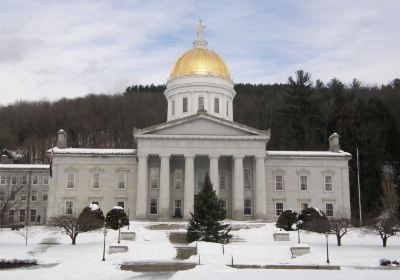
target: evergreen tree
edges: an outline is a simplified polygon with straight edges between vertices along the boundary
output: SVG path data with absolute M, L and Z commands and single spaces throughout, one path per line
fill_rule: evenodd
M 330 226 L 329 221 L 324 212 L 318 209 L 313 207 L 303 209 L 299 214 L 298 219 L 298 228 L 304 230 L 319 233 L 328 233 L 330 230 Z
M 105 218 L 101 209 L 95 204 L 89 204 L 91 205 L 85 207 L 80 214 L 77 219 L 77 223 L 80 231 L 84 232 L 96 229 L 103 227 Z
M 127 215 L 123 209 L 121 207 L 116 206 L 113 208 L 107 213 L 105 221 L 106 223 L 106 228 L 112 229 L 114 230 L 118 230 L 123 227 L 128 225 L 129 221 Z
M 231 229 L 229 224 L 223 224 L 220 222 L 226 218 L 226 210 L 222 208 L 217 196 L 213 188 L 208 174 L 207 173 L 203 184 L 203 188 L 195 198 L 194 211 L 191 215 L 187 232 L 187 238 L 188 242 L 199 241 L 227 243 L 232 236 L 229 233 Z
M 282 229 L 286 231 L 293 231 L 297 230 L 298 213 L 292 210 L 285 210 L 279 217 L 276 223 L 276 227 Z

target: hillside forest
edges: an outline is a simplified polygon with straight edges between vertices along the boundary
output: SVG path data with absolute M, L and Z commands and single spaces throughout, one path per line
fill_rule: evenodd
M 234 100 L 234 121 L 260 129 L 271 129 L 271 137 L 267 150 L 328 150 L 328 138 L 333 131 L 339 133 L 341 149 L 354 155 L 349 163 L 350 170 L 351 203 L 353 217 L 357 218 L 358 206 L 356 148 L 359 148 L 362 207 L 365 216 L 373 217 L 379 214 L 382 207 L 381 195 L 382 191 L 383 167 L 390 166 L 395 170 L 395 178 L 399 178 L 400 162 L 400 79 L 395 79 L 388 84 L 377 86 L 364 86 L 356 78 L 348 85 L 335 78 L 325 83 L 318 79 L 313 81 L 310 73 L 299 70 L 284 84 L 236 84 L 235 89 L 237 94 Z M 126 88 L 123 93 L 109 94 L 93 94 L 73 99 L 65 98 L 52 102 L 44 100 L 36 101 L 18 101 L 10 105 L 0 105 L 0 149 L 7 148 L 13 150 L 19 149 L 25 154 L 24 163 L 43 163 L 48 162 L 46 151 L 55 145 L 57 131 L 62 128 L 68 133 L 68 145 L 72 147 L 115 148 L 130 148 L 134 146 L 132 134 L 133 127 L 142 128 L 166 121 L 167 105 L 163 93 L 165 85 L 134 85 Z

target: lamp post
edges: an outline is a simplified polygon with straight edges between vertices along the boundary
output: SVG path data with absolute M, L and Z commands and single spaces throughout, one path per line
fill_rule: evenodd
M 118 243 L 120 243 L 120 239 L 121 225 L 121 218 L 119 218 L 118 221 Z
M 106 227 L 104 225 L 104 230 L 103 232 L 104 236 L 103 251 L 103 256 L 102 261 L 105 261 L 105 246 L 107 231 Z
M 329 234 L 330 233 L 325 233 L 326 239 L 326 246 L 327 260 L 326 259 L 327 264 L 330 264 L 329 255 L 328 239 Z
M 127 229 L 129 230 L 130 224 L 130 211 L 129 207 L 127 211 L 128 217 L 128 225 Z

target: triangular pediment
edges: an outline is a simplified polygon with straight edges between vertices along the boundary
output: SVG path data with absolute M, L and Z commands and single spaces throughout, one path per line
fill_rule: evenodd
M 140 130 L 136 131 L 136 136 L 141 135 L 191 135 L 214 136 L 264 136 L 269 134 L 269 131 L 265 131 L 259 130 L 227 120 L 219 118 L 206 114 L 199 114 L 180 119 L 175 120 Z

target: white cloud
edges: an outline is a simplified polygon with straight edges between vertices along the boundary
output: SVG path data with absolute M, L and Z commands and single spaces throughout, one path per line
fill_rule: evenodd
M 202 18 L 207 26 L 206 33 L 211 48 L 222 55 L 230 68 L 235 81 L 255 83 L 268 82 L 283 82 L 298 69 L 303 69 L 312 73 L 314 78 L 321 78 L 325 81 L 335 76 L 346 82 L 355 77 L 369 83 L 385 83 L 399 76 L 400 56 L 398 49 L 400 38 L 398 33 L 400 2 L 396 1 L 267 1 L 153 1 L 4 1 L 0 2 L 0 105 L 20 99 L 36 100 L 44 97 L 51 100 L 63 97 L 81 96 L 91 92 L 113 92 L 122 91 L 131 84 L 165 83 L 172 65 L 179 54 L 191 47 L 197 19 Z

